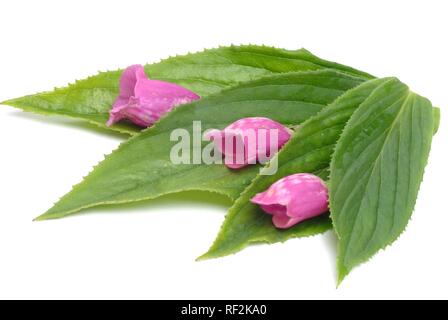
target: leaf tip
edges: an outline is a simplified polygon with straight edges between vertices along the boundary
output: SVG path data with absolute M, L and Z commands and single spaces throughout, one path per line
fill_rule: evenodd
M 220 258 L 237 253 L 238 252 L 244 248 L 244 246 L 242 247 L 236 248 L 238 247 L 225 248 L 220 245 L 219 241 L 216 240 L 215 242 L 207 252 L 200 256 L 196 259 L 197 262 L 202 261 Z
M 338 273 L 338 275 L 336 287 L 338 290 L 339 288 L 346 277 L 347 276 L 346 274 L 341 272 L 340 270 Z
M 201 262 L 207 260 L 208 260 L 207 255 L 205 254 L 203 255 L 202 255 L 196 258 L 195 261 L 196 262 Z
M 14 106 L 14 104 L 17 99 L 10 99 L 8 100 L 2 101 L 1 100 L 0 105 L 5 105 Z
M 37 222 L 47 220 L 50 218 L 46 217 L 46 214 L 43 214 L 33 219 L 33 222 Z
M 60 216 L 54 214 L 49 212 L 47 212 L 45 213 L 40 215 L 33 219 L 33 222 L 45 221 L 47 220 L 56 219 L 60 217 Z
M 214 255 L 212 250 L 210 248 L 210 250 L 200 256 L 195 259 L 196 262 L 200 262 L 216 258 L 218 257 Z
M 336 288 L 339 288 L 342 283 L 349 273 L 350 271 L 346 268 L 343 266 L 339 264 L 338 266 L 337 275 L 337 283 Z

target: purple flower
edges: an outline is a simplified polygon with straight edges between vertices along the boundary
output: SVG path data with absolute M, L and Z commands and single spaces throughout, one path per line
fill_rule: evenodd
M 225 165 L 232 169 L 238 169 L 258 162 L 263 163 L 268 161 L 291 137 L 292 131 L 281 124 L 268 118 L 257 117 L 251 118 L 243 118 L 231 124 L 223 130 L 211 130 L 205 136 L 208 140 L 213 140 L 216 145 L 217 150 L 225 157 Z
M 273 216 L 272 220 L 274 225 L 278 228 L 283 229 L 289 228 L 303 221 L 320 215 L 328 211 L 328 189 L 324 181 L 315 175 L 304 173 L 288 176 L 276 182 L 266 191 L 258 194 L 250 200 L 252 203 L 257 204 L 267 213 Z
M 120 89 L 119 96 L 114 103 L 110 115 L 107 125 L 110 126 L 124 119 L 129 120 L 142 127 L 149 127 L 167 113 L 171 111 L 174 107 L 191 102 L 200 98 L 198 95 L 176 84 L 157 80 L 150 80 L 146 75 L 143 66 L 139 65 L 134 65 L 126 69 L 123 73 L 120 79 Z

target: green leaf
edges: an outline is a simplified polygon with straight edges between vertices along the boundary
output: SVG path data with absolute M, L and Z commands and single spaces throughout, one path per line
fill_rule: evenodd
M 440 124 L 440 116 L 441 118 L 440 112 L 440 108 L 436 107 L 433 107 L 433 113 L 434 123 L 434 127 L 433 134 L 435 135 L 438 131 Z
M 326 69 L 332 69 L 366 79 L 373 77 L 349 67 L 320 59 L 303 49 L 293 51 L 261 46 L 232 46 L 208 50 L 203 52 L 170 58 L 157 63 L 145 66 L 146 73 L 152 78 L 177 83 L 195 92 L 204 97 L 235 85 L 241 82 L 255 80 L 265 76 L 280 73 Z M 36 94 L 6 101 L 1 103 L 27 111 L 47 115 L 59 115 L 84 120 L 104 128 L 109 115 L 112 104 L 118 94 L 118 83 L 122 70 L 101 73 L 63 88 L 58 88 L 53 91 Z M 139 133 L 141 129 L 126 123 L 120 123 L 109 129 L 129 134 Z
M 347 92 L 330 105 L 301 125 L 288 143 L 277 155 L 278 165 L 278 170 L 276 174 L 270 176 L 266 175 L 258 175 L 232 207 L 229 212 L 218 236 L 210 250 L 199 259 L 216 258 L 235 253 L 243 249 L 251 243 L 269 243 L 282 242 L 292 238 L 314 235 L 330 229 L 332 225 L 328 215 L 321 216 L 304 222 L 292 228 L 285 230 L 276 229 L 271 222 L 271 217 L 263 212 L 258 206 L 251 203 L 250 199 L 258 193 L 266 190 L 271 184 L 288 175 L 298 173 L 313 173 L 327 180 L 332 153 L 346 123 L 355 110 L 369 97 L 376 88 L 387 81 L 387 79 L 377 79 L 366 82 Z
M 260 170 L 258 166 L 248 167 L 242 170 L 231 170 L 222 165 L 186 165 L 173 164 L 170 159 L 170 151 L 177 142 L 170 141 L 170 134 L 174 129 L 185 128 L 191 135 L 193 121 L 201 121 L 203 130 L 214 128 L 222 129 L 232 122 L 245 117 L 258 116 L 268 117 L 287 125 L 297 125 L 308 119 L 345 92 L 363 82 L 364 80 L 333 71 L 325 70 L 303 73 L 282 74 L 254 81 L 178 108 L 154 126 L 124 143 L 101 163 L 85 180 L 64 197 L 51 209 L 38 219 L 59 218 L 89 207 L 106 204 L 124 203 L 155 198 L 165 194 L 189 190 L 196 190 L 216 192 L 235 200 Z
M 338 269 L 340 282 L 357 265 L 366 261 L 381 249 L 394 242 L 404 230 L 410 218 L 416 201 L 417 195 L 429 154 L 434 127 L 433 109 L 429 101 L 409 91 L 408 87 L 396 79 L 392 79 L 381 86 L 362 104 L 349 121 L 338 143 L 331 163 L 330 186 L 330 204 L 332 220 L 339 238 Z

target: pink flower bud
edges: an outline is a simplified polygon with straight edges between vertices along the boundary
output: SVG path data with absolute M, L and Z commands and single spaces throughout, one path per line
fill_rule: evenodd
M 277 228 L 286 229 L 291 227 L 303 221 L 320 215 L 328 211 L 328 190 L 324 181 L 318 177 L 311 174 L 302 173 L 288 176 L 276 182 L 266 191 L 258 194 L 250 200 L 252 203 L 257 204 L 267 213 L 273 215 L 272 221 Z
M 210 140 L 213 140 L 216 145 L 216 149 L 224 156 L 226 166 L 232 169 L 238 169 L 246 166 L 250 164 L 263 163 L 267 162 L 291 137 L 292 131 L 281 124 L 268 118 L 257 117 L 251 118 L 243 118 L 233 123 L 221 131 L 215 129 L 206 133 L 205 137 Z
M 119 96 L 114 103 L 110 115 L 107 125 L 110 126 L 124 119 L 129 120 L 142 127 L 148 127 L 157 121 L 165 114 L 171 111 L 174 107 L 191 102 L 200 98 L 198 95 L 176 84 L 157 80 L 150 80 L 146 75 L 143 66 L 139 65 L 134 65 L 126 69 L 123 73 L 120 79 L 120 89 Z

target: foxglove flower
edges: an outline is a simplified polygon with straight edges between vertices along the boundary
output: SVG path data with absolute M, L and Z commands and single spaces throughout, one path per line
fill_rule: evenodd
M 274 225 L 278 228 L 283 229 L 289 228 L 303 221 L 320 215 L 328 211 L 328 189 L 324 181 L 312 174 L 301 173 L 288 176 L 274 183 L 267 191 L 257 194 L 250 202 L 257 204 L 267 213 L 273 216 L 272 220 Z
M 281 124 L 268 118 L 258 117 L 244 118 L 231 124 L 223 130 L 212 130 L 206 133 L 205 137 L 209 140 L 214 141 L 217 150 L 224 156 L 226 166 L 232 169 L 238 169 L 246 166 L 250 164 L 263 163 L 268 161 L 291 137 L 292 131 Z
M 150 80 L 146 75 L 143 66 L 139 65 L 134 65 L 126 69 L 123 73 L 120 79 L 120 89 L 119 96 L 114 103 L 110 115 L 107 125 L 110 126 L 124 119 L 130 120 L 137 125 L 143 127 L 149 127 L 158 120 L 165 114 L 171 111 L 174 107 L 191 102 L 200 98 L 198 95 L 176 84 L 157 80 Z

